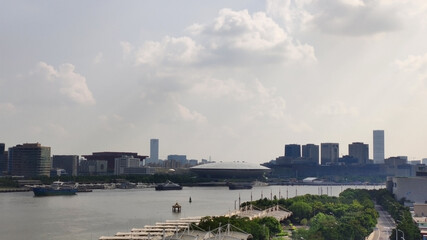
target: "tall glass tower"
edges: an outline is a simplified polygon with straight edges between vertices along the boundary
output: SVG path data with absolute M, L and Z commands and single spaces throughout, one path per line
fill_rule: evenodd
M 383 164 L 384 162 L 385 151 L 384 150 L 384 130 L 374 130 L 373 133 L 373 159 L 375 164 Z
M 157 163 L 159 160 L 159 139 L 150 139 L 150 155 L 149 159 L 151 163 Z

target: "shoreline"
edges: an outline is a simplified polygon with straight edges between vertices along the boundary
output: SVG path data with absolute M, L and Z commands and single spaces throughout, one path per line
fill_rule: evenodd
M 26 188 L 0 188 L 0 193 L 16 192 L 27 192 L 31 190 L 32 189 Z

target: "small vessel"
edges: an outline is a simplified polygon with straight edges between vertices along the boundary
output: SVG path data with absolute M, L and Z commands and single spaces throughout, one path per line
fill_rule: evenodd
M 252 189 L 252 187 L 253 187 L 251 183 L 230 183 L 228 184 L 229 190 L 248 189 Z
M 155 188 L 155 190 L 182 190 L 182 186 L 181 186 L 178 184 L 174 183 L 170 181 L 165 182 L 167 183 L 158 184 Z
M 63 182 L 59 181 L 55 181 L 50 185 L 48 185 L 37 187 L 32 188 L 33 191 L 35 196 L 48 196 L 67 195 L 74 195 L 77 193 L 78 189 L 76 185 L 77 184 L 67 184 Z

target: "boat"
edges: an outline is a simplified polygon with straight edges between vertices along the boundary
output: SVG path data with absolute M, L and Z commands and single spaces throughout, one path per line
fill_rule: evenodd
M 229 190 L 248 189 L 252 189 L 252 187 L 253 187 L 251 183 L 230 183 L 228 184 Z
M 59 181 L 55 181 L 50 185 L 46 185 L 35 187 L 32 188 L 33 191 L 35 196 L 48 196 L 67 195 L 74 195 L 77 193 L 78 189 L 76 185 L 74 184 L 70 184 L 72 185 Z
M 182 190 L 182 186 L 181 186 L 178 184 L 174 183 L 170 181 L 166 181 L 168 182 L 156 185 L 155 190 Z

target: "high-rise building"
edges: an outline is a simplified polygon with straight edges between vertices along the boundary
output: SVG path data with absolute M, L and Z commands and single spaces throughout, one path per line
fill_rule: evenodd
M 384 130 L 374 130 L 373 133 L 373 159 L 375 164 L 383 164 L 384 162 L 385 155 L 384 142 Z
M 285 154 L 284 156 L 289 158 L 296 159 L 301 157 L 301 146 L 298 144 L 288 144 L 286 145 L 285 146 Z
M 0 143 L 0 175 L 2 175 L 4 171 L 5 173 L 7 170 L 7 158 L 5 152 L 6 154 L 5 149 L 5 145 L 4 143 Z
M 150 155 L 148 160 L 147 163 L 158 163 L 159 161 L 159 139 L 150 139 Z
M 79 156 L 75 155 L 53 155 L 52 160 L 52 168 L 57 169 L 64 169 L 69 175 L 76 176 L 78 175 L 78 170 Z
M 319 163 L 319 145 L 311 144 L 307 144 L 302 146 L 302 155 L 303 159 L 305 159 L 309 162 L 318 165 Z
M 334 164 L 338 162 L 339 154 L 339 144 L 337 143 L 321 143 L 321 164 L 323 165 Z
M 367 164 L 369 160 L 369 145 L 361 142 L 354 142 L 351 144 L 349 144 L 349 156 L 351 156 L 357 159 L 357 163 L 360 164 Z
M 38 143 L 26 143 L 21 145 L 17 145 L 14 147 L 9 148 L 9 162 L 8 166 L 10 174 L 18 176 L 30 177 L 39 176 L 50 176 L 50 171 L 52 163 L 51 160 L 51 148 L 49 147 L 42 146 Z

